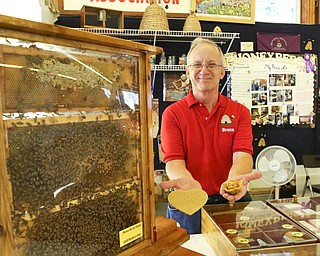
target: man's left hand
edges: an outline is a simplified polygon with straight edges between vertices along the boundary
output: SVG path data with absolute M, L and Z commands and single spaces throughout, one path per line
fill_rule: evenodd
M 262 173 L 258 171 L 256 172 L 252 172 L 252 173 L 240 175 L 235 178 L 235 180 L 241 180 L 241 182 L 242 182 L 240 191 L 237 194 L 233 195 L 232 195 L 226 192 L 224 188 L 221 186 L 220 190 L 220 194 L 225 198 L 231 203 L 232 203 L 241 199 L 247 192 L 247 184 L 252 180 L 258 179 L 262 177 Z

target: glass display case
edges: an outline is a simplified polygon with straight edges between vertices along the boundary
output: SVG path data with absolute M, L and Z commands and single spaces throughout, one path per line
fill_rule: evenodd
M 0 16 L 0 78 L 1 88 L 0 163 L 1 167 L 0 180 L 0 240 L 1 256 L 26 255 L 130 255 L 151 244 L 153 238 L 154 214 L 153 158 L 151 110 L 150 54 L 160 53 L 161 49 L 156 47 L 56 26 Z
M 294 197 L 296 198 L 277 199 L 271 200 L 267 200 L 267 204 L 269 205 L 298 224 L 302 227 L 309 231 L 317 237 L 319 242 L 320 236 L 320 197 Z
M 280 214 L 264 203 L 260 201 L 254 201 L 256 202 L 236 203 L 232 205 L 227 204 L 217 205 L 207 205 L 203 207 L 202 214 L 202 233 L 217 255 L 253 255 L 253 253 L 279 251 L 279 247 L 283 248 L 295 246 L 302 246 L 308 243 L 314 243 L 317 241 L 316 237 L 300 227 L 300 226 L 286 217 Z

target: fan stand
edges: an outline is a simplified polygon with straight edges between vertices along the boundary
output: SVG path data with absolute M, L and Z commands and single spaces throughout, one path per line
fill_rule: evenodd
M 311 195 L 311 196 L 315 196 L 314 195 L 311 183 L 310 177 L 308 172 L 306 168 L 305 167 L 306 177 L 305 182 L 302 194 L 302 198 L 305 194 L 307 186 L 308 187 L 309 187 Z
M 280 193 L 280 186 L 275 186 L 275 198 L 276 200 L 279 199 Z

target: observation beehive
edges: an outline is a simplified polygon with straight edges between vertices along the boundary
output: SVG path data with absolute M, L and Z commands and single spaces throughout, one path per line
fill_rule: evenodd
M 8 256 L 41 255 L 130 255 L 151 244 L 153 239 L 152 229 L 154 225 L 153 176 L 153 163 L 151 125 L 150 59 L 150 55 L 158 52 L 159 48 L 133 42 L 56 26 L 0 16 L 0 78 L 1 88 L 0 163 L 1 167 L 0 180 L 0 255 Z

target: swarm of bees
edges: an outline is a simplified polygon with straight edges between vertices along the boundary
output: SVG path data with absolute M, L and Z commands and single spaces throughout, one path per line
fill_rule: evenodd
M 141 185 L 139 181 L 130 186 L 126 183 L 119 185 L 119 181 L 125 180 L 132 181 L 138 170 L 138 160 L 132 162 L 139 147 L 136 135 L 124 128 L 126 120 L 88 122 L 18 127 L 8 128 L 9 156 L 7 165 L 13 192 L 13 225 L 16 237 L 22 238 L 21 249 L 24 255 L 115 255 L 126 248 L 119 248 L 118 232 L 138 222 L 141 217 Z M 58 193 L 54 193 L 59 188 L 64 188 Z M 53 210 L 59 205 L 59 210 Z

